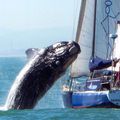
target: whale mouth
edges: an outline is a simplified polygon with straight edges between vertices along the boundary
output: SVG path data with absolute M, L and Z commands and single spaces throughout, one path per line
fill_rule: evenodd
M 80 54 L 79 53 L 81 52 L 80 47 L 78 44 L 79 43 L 77 43 L 73 41 L 73 42 L 68 43 L 70 46 L 69 51 L 70 55 Z

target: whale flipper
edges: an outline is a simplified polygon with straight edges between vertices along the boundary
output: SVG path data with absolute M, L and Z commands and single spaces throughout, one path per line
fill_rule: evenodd
M 27 56 L 27 57 L 29 60 L 35 56 L 35 55 L 40 54 L 44 54 L 42 53 L 46 50 L 44 49 L 32 48 L 30 48 L 25 51 L 25 52 Z

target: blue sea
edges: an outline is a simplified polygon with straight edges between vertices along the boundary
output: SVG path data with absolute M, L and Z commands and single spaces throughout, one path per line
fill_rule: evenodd
M 101 108 L 83 109 L 72 109 L 64 108 L 63 101 L 62 103 L 61 88 L 61 81 L 68 76 L 63 76 L 62 78 L 58 80 L 55 84 L 49 91 L 39 102 L 34 109 L 30 110 L 16 110 L 0 111 L 0 120 L 107 120 L 105 119 L 112 120 L 120 120 L 120 109 L 105 109 Z M 0 104 L 1 106 L 5 104 L 6 99 L 10 89 L 17 75 L 27 62 L 26 58 L 16 57 L 1 57 L 0 60 Z

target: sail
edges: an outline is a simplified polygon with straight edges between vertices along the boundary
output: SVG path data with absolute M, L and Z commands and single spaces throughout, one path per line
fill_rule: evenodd
M 113 16 L 113 12 L 111 12 L 111 5 L 114 10 L 116 14 L 117 13 L 119 4 L 119 0 L 111 1 L 109 0 L 86 0 L 86 3 L 84 17 L 83 19 L 81 31 L 79 32 L 79 36 L 78 40 L 77 40 L 80 45 L 81 49 L 81 53 L 76 60 L 72 65 L 71 70 L 71 74 L 70 72 L 71 77 L 78 77 L 84 75 L 89 75 L 89 61 L 92 55 L 93 51 L 93 46 L 94 48 L 94 52 L 95 56 L 98 56 L 103 59 L 108 59 L 113 49 L 113 42 L 110 40 L 109 35 L 110 33 L 114 33 L 116 32 L 115 17 Z M 94 46 L 93 44 L 93 33 L 95 33 L 95 37 Z M 96 22 L 95 19 L 95 5 L 96 5 Z M 95 22 L 96 28 L 94 32 L 94 20 Z M 97 4 L 94 2 L 97 1 Z
M 80 43 L 81 51 L 82 51 L 80 55 L 78 55 L 78 57 L 74 63 L 72 64 L 71 71 L 71 77 L 76 77 L 84 74 L 88 74 L 89 71 L 88 66 L 88 62 L 90 57 L 92 53 L 92 42 L 93 38 L 92 34 L 93 34 L 94 14 L 94 7 L 95 1 L 93 0 L 86 0 L 85 10 L 84 12 L 84 16 L 82 24 L 82 26 L 81 30 L 79 34 L 80 34 L 78 40 L 79 45 Z
M 117 24 L 117 30 L 116 34 L 119 36 L 115 39 L 114 44 L 113 57 L 114 58 L 120 59 L 120 21 L 118 21 Z M 116 64 L 115 71 L 120 71 L 120 62 Z

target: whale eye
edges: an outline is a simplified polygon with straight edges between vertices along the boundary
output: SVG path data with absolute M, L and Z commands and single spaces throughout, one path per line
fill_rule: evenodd
M 56 66 L 60 66 L 61 62 L 60 64 L 60 61 L 57 61 L 55 62 Z

